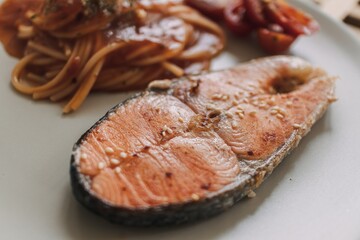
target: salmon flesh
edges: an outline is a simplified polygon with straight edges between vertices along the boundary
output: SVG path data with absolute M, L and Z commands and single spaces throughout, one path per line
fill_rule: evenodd
M 242 198 L 256 189 L 281 161 L 299 142 L 335 99 L 334 94 L 335 78 L 328 75 L 322 70 L 314 67 L 305 61 L 294 57 L 279 56 L 255 60 L 227 70 L 172 80 L 153 81 L 147 90 L 116 106 L 83 135 L 74 146 L 71 163 L 71 179 L 74 194 L 78 201 L 94 212 L 113 222 L 139 226 L 177 224 L 213 216 L 231 207 Z

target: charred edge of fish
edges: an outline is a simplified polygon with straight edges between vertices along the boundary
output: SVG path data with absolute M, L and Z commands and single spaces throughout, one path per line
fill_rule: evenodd
M 153 208 L 136 208 L 132 209 L 123 207 L 113 206 L 95 196 L 86 186 L 81 178 L 81 173 L 79 173 L 75 162 L 75 155 L 72 156 L 70 174 L 73 193 L 78 201 L 86 208 L 112 222 L 130 226 L 149 226 L 153 225 L 158 226 L 174 225 L 186 223 L 204 219 L 220 214 L 248 195 L 249 192 L 256 189 L 273 171 L 281 162 L 286 155 L 290 151 L 295 147 L 294 143 L 297 139 L 298 134 L 294 133 L 286 144 L 262 165 L 255 169 L 252 169 L 251 173 L 227 186 L 219 192 L 210 195 L 206 198 L 199 201 L 176 204 L 165 205 Z
M 114 113 L 119 108 L 140 97 L 150 94 L 158 94 L 157 92 L 146 91 L 136 95 L 113 107 L 88 130 L 80 138 L 74 145 L 71 157 L 70 173 L 72 190 L 75 197 L 83 206 L 96 214 L 101 216 L 111 222 L 129 226 L 154 226 L 176 225 L 195 221 L 212 217 L 221 213 L 231 207 L 237 202 L 248 194 L 251 189 L 251 185 L 246 185 L 247 181 L 240 181 L 231 185 L 236 187 L 225 188 L 220 192 L 212 194 L 205 198 L 197 201 L 191 201 L 183 203 L 164 205 L 151 208 L 129 208 L 114 206 L 96 196 L 92 191 L 90 186 L 91 181 L 85 178 L 85 176 L 79 172 L 76 160 L 76 153 L 78 149 L 85 140 L 88 135 L 93 131 L 104 121 L 108 120 L 110 115 Z
M 220 196 L 216 198 L 207 198 L 196 201 L 191 201 L 186 203 L 166 205 L 153 208 L 126 208 L 117 206 L 113 206 L 107 202 L 102 200 L 94 195 L 89 186 L 91 182 L 85 179 L 84 175 L 79 172 L 76 160 L 76 153 L 78 149 L 85 140 L 87 136 L 99 126 L 103 122 L 109 119 L 110 115 L 116 112 L 117 109 L 140 97 L 150 94 L 159 94 L 151 91 L 146 91 L 136 95 L 113 107 L 88 130 L 80 138 L 73 146 L 73 152 L 71 156 L 71 162 L 70 171 L 72 191 L 76 199 L 85 207 L 96 214 L 101 216 L 113 223 L 117 223 L 129 226 L 147 226 L 154 225 L 161 226 L 166 225 L 181 224 L 211 217 L 224 211 L 245 196 L 242 192 L 237 189 L 232 189 L 224 193 Z
M 91 131 L 92 131 L 104 121 L 120 107 L 137 98 L 150 94 L 161 94 L 147 90 L 115 106 L 109 111 L 85 133 L 81 137 L 74 146 L 71 158 L 71 165 L 70 170 L 72 190 L 77 200 L 84 206 L 93 212 L 112 222 L 125 225 L 140 226 L 180 224 L 197 220 L 208 218 L 224 211 L 231 207 L 241 199 L 246 196 L 253 190 L 257 188 L 273 171 L 282 161 L 287 154 L 295 148 L 301 139 L 308 131 L 295 130 L 283 145 L 269 157 L 265 160 L 259 163 L 253 165 L 249 164 L 246 171 L 241 172 L 236 181 L 226 186 L 219 191 L 210 194 L 204 199 L 182 203 L 163 205 L 157 207 L 143 208 L 126 208 L 118 206 L 114 206 L 103 200 L 95 196 L 91 190 L 88 180 L 79 172 L 78 167 L 75 161 L 76 151 L 81 145 Z M 330 102 L 324 102 L 316 108 L 304 123 L 304 127 L 308 130 L 316 121 L 322 117 Z M 240 161 L 239 164 L 245 164 Z
M 247 173 L 244 172 L 235 182 L 227 186 L 218 192 L 210 194 L 207 198 L 196 201 L 178 204 L 165 205 L 152 208 L 128 208 L 113 206 L 97 197 L 88 189 L 77 168 L 75 160 L 75 154 L 72 154 L 70 174 L 73 193 L 77 200 L 86 208 L 112 222 L 130 226 L 149 226 L 154 225 L 159 226 L 174 225 L 181 224 L 211 217 L 223 212 L 232 206 L 258 187 L 273 171 L 282 161 L 289 151 L 295 148 L 297 139 L 298 133 L 294 132 L 285 144 L 284 144 L 269 158 L 264 162 L 253 168 Z M 116 108 L 110 110 L 107 115 L 100 119 L 94 126 L 98 125 L 103 121 L 108 118 L 108 114 L 112 113 Z M 87 135 L 85 133 L 78 142 L 76 149 Z M 321 108 L 326 110 L 326 105 Z
M 243 185 L 245 182 L 237 188 L 233 188 L 215 197 L 202 199 L 197 201 L 193 201 L 181 204 L 173 204 L 150 208 L 133 208 L 135 209 L 114 206 L 100 199 L 93 194 L 85 186 L 76 165 L 74 156 L 72 156 L 72 162 L 70 171 L 72 190 L 75 197 L 82 205 L 94 213 L 103 217 L 111 222 L 129 226 L 137 226 L 141 227 L 150 226 L 161 226 L 182 224 L 212 217 L 221 213 L 231 207 L 241 199 L 246 196 L 251 189 L 250 186 Z

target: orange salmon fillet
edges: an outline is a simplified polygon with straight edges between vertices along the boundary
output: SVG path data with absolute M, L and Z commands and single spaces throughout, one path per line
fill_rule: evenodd
M 255 60 L 227 70 L 173 80 L 156 81 L 151 83 L 148 90 L 117 106 L 87 132 L 75 146 L 72 161 L 72 177 L 75 196 L 86 206 L 113 221 L 133 225 L 163 224 L 172 222 L 179 223 L 214 215 L 226 209 L 258 187 L 280 162 L 299 142 L 326 110 L 329 104 L 335 100 L 334 93 L 335 78 L 328 75 L 322 70 L 314 67 L 302 59 L 291 57 L 279 56 Z M 109 206 L 109 210 L 103 213 L 103 205 Z

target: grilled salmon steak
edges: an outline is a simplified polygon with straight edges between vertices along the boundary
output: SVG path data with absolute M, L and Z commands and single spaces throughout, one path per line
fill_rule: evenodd
M 176 224 L 212 216 L 227 209 L 256 189 L 281 161 L 299 142 L 335 99 L 334 94 L 334 85 L 335 79 L 301 59 L 293 57 L 278 56 L 255 60 L 227 70 L 172 80 L 153 81 L 146 91 L 116 106 L 83 135 L 74 146 L 71 163 L 71 178 L 74 195 L 82 204 L 111 221 L 128 225 L 155 225 Z

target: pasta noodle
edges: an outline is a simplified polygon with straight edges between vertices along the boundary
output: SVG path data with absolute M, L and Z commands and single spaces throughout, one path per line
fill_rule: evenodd
M 8 53 L 21 59 L 13 69 L 12 78 L 12 85 L 18 91 L 24 94 L 30 95 L 35 99 L 49 99 L 56 102 L 66 99 L 70 99 L 63 109 L 63 113 L 69 113 L 78 109 L 91 91 L 121 91 L 139 89 L 145 87 L 151 80 L 174 77 L 179 77 L 185 74 L 197 73 L 208 69 L 211 58 L 219 54 L 224 47 L 225 41 L 224 33 L 220 27 L 180 1 L 174 0 L 140 0 L 130 4 L 126 1 L 116 1 L 116 9 L 97 9 L 90 11 L 82 0 L 65 1 L 61 0 L 7 0 L 0 6 L 0 39 Z

